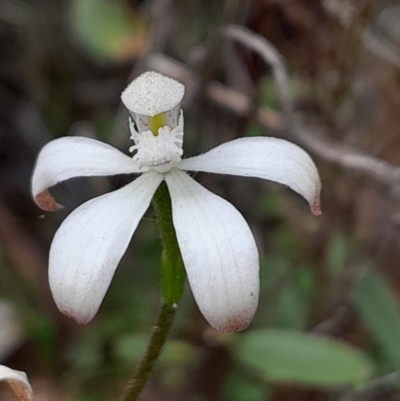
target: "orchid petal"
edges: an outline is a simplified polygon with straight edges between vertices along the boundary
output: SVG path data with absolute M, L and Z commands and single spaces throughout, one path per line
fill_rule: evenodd
M 242 216 L 231 204 L 204 188 L 185 173 L 178 170 L 173 170 L 165 177 L 170 193 L 172 202 L 173 220 L 183 260 L 194 297 L 203 315 L 213 327 L 222 332 L 229 332 L 242 330 L 249 325 L 257 308 L 259 291 L 259 262 L 258 253 L 254 238 L 246 222 Z
M 29 401 L 33 400 L 33 396 L 32 389 L 25 373 L 11 369 L 3 365 L 0 365 L 0 381 L 5 381 L 9 384 L 16 396 L 19 401 Z
M 274 181 L 286 185 L 301 195 L 309 202 L 311 210 L 315 215 L 321 214 L 319 195 L 321 188 L 320 178 L 315 164 L 307 153 L 299 147 L 287 141 L 269 137 L 251 137 L 237 139 L 218 146 L 202 155 L 182 160 L 179 166 L 181 170 L 198 171 L 243 176 L 256 177 Z
M 88 323 L 96 314 L 108 288 L 118 264 L 123 255 L 140 220 L 148 208 L 151 200 L 157 188 L 163 179 L 162 175 L 152 171 L 144 174 L 131 183 L 118 190 L 86 202 L 68 216 L 56 233 L 50 250 L 49 265 L 49 276 L 50 286 L 56 303 L 61 312 L 82 324 Z
M 84 137 L 64 137 L 52 141 L 45 145 L 39 154 L 34 171 L 32 179 L 32 194 L 38 206 L 45 210 L 54 211 L 58 209 L 62 206 L 57 203 L 47 189 L 57 183 L 73 177 L 82 176 L 103 176 L 121 174 L 136 173 L 140 172 L 138 165 L 132 159 L 115 148 L 102 142 L 92 139 Z
M 174 109 L 181 101 L 184 95 L 184 85 L 175 80 L 153 71 L 149 71 L 144 73 L 131 82 L 121 95 L 122 101 L 128 110 L 136 114 L 152 117 L 160 113 Z

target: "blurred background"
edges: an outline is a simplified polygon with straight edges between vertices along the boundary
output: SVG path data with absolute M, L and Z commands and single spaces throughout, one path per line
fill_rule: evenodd
M 400 1 L 381 0 L 31 0 L 0 0 L 0 363 L 29 373 L 37 401 L 104 401 L 118 399 L 143 353 L 159 308 L 160 246 L 152 210 L 147 213 L 119 267 L 98 316 L 86 327 L 64 317 L 54 306 L 47 279 L 47 255 L 55 230 L 74 208 L 91 198 L 125 185 L 132 177 L 74 179 L 59 185 L 52 190 L 65 209 L 53 214 L 40 211 L 30 197 L 30 178 L 38 150 L 48 141 L 65 135 L 82 135 L 105 141 L 126 152 L 130 145 L 126 114 L 119 95 L 131 80 L 145 70 L 154 69 L 185 83 L 185 155 L 194 155 L 233 138 L 256 135 L 281 137 L 295 142 L 310 153 L 322 174 L 322 216 L 313 217 L 304 199 L 284 187 L 259 180 L 197 173 L 196 179 L 234 204 L 250 224 L 261 254 L 261 302 L 252 326 L 243 333 L 224 336 L 210 328 L 199 312 L 187 286 L 169 342 L 140 400 L 249 401 L 400 400 L 399 373 L 400 359 Z M 271 70 L 262 58 L 243 44 L 224 37 L 223 30 L 229 23 L 243 26 L 272 43 L 285 59 L 296 116 L 305 128 L 303 134 L 287 128 Z M 305 332 L 316 337 L 332 339 L 351 346 L 332 350 L 292 334 Z M 317 373 L 332 365 L 332 355 L 324 359 L 324 352 L 337 355 L 337 373 L 343 372 L 343 378 L 318 380 Z M 0 400 L 12 400 L 10 390 L 1 383 Z

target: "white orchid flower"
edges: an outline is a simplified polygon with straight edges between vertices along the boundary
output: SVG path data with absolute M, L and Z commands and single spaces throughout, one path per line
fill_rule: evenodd
M 3 365 L 0 365 L 0 381 L 5 381 L 9 384 L 15 395 L 18 401 L 33 401 L 33 396 L 32 389 L 25 373 L 11 369 Z
M 316 167 L 307 153 L 293 144 L 283 140 L 265 137 L 253 137 L 237 139 L 219 146 L 199 156 L 182 159 L 183 115 L 179 107 L 184 94 L 184 87 L 181 83 L 155 72 L 146 72 L 133 81 L 122 94 L 122 101 L 131 113 L 130 130 L 134 145 L 130 150 L 136 152 L 133 158 L 104 143 L 84 137 L 68 137 L 54 140 L 46 145 L 39 154 L 32 181 L 33 195 L 38 205 L 47 210 L 55 210 L 60 207 L 49 193 L 48 188 L 63 180 L 79 176 L 94 176 L 136 173 L 141 174 L 137 179 L 122 188 L 84 203 L 69 215 L 58 230 L 51 246 L 49 262 L 49 279 L 54 298 L 60 310 L 80 323 L 87 323 L 95 316 L 109 286 L 117 266 L 125 251 L 158 186 L 164 179 L 171 195 L 174 226 L 192 293 L 203 315 L 213 327 L 223 332 L 245 329 L 250 323 L 258 305 L 259 285 L 259 258 L 254 238 L 244 218 L 230 203 L 212 193 L 194 180 L 186 171 L 197 171 L 262 178 L 287 185 L 307 199 L 314 215 L 320 214 L 319 200 L 320 182 Z

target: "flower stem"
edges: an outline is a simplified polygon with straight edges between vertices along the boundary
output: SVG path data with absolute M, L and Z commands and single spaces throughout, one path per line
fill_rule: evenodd
M 155 195 L 153 201 L 159 230 L 161 237 L 163 249 L 161 262 L 162 266 L 161 272 L 162 286 L 162 302 L 160 311 L 145 353 L 136 371 L 129 382 L 127 390 L 121 401 L 135 401 L 145 386 L 165 343 L 171 327 L 177 308 L 177 304 L 182 294 L 185 280 L 185 274 L 175 231 L 173 226 L 171 200 L 166 183 L 162 182 Z
M 135 401 L 145 386 L 157 360 L 161 353 L 163 345 L 164 345 L 174 318 L 176 308 L 172 305 L 163 303 L 159 313 L 156 325 L 155 325 L 146 351 L 136 371 L 128 384 L 127 390 L 122 400 L 125 401 Z
M 171 200 L 166 183 L 162 182 L 155 194 L 153 201 L 163 248 L 162 255 L 162 270 L 161 274 L 162 282 L 162 295 L 164 303 L 173 304 L 178 302 L 182 294 L 185 280 L 185 272 L 176 235 L 173 224 Z

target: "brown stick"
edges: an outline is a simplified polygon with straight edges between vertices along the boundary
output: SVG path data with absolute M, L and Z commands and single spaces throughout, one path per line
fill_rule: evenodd
M 313 130 L 304 126 L 295 116 L 294 111 L 293 102 L 289 90 L 289 81 L 283 59 L 275 47 L 266 39 L 254 33 L 243 27 L 231 25 L 224 30 L 224 34 L 229 38 L 237 41 L 259 54 L 267 64 L 271 66 L 276 85 L 277 85 L 283 112 L 283 118 L 288 124 L 291 136 L 305 148 L 311 152 L 328 161 L 336 163 L 345 168 L 368 175 L 378 181 L 387 185 L 392 185 L 394 181 L 400 181 L 400 168 L 351 148 L 345 145 L 333 142 L 326 138 L 321 131 Z M 262 119 L 262 115 L 259 111 L 258 116 L 260 122 L 265 123 Z

